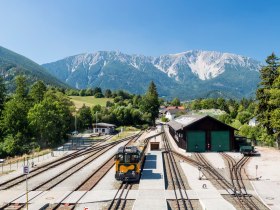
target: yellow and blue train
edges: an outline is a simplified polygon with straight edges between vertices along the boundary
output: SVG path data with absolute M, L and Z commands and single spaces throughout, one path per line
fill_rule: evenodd
M 123 181 L 138 181 L 140 178 L 141 174 L 141 170 L 144 162 L 145 156 L 145 152 L 146 146 L 142 147 L 130 146 L 123 146 L 118 149 L 118 150 L 115 156 L 115 163 L 116 171 L 115 176 L 116 180 Z

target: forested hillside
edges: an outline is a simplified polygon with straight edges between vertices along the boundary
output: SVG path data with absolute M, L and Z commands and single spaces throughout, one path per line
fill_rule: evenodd
M 65 88 L 70 86 L 66 85 L 58 79 L 49 74 L 44 68 L 31 60 L 25 57 L 7 49 L 0 46 L 0 74 L 4 79 L 6 83 L 6 88 L 9 90 L 14 90 L 15 88 L 15 77 L 18 75 L 25 75 L 28 83 L 30 84 L 38 80 L 40 80 L 44 81 L 47 85 L 51 85 L 59 87 L 63 87 Z

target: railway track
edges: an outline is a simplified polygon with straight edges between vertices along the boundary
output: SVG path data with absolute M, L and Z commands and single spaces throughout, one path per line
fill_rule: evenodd
M 257 210 L 267 210 L 268 208 L 260 201 L 253 196 L 248 194 L 242 177 L 242 168 L 246 163 L 249 159 L 249 157 L 245 157 L 241 159 L 237 162 L 233 159 L 229 159 L 229 163 L 232 169 L 230 173 L 230 182 L 224 177 L 205 159 L 203 155 L 199 153 L 195 153 L 196 160 L 185 156 L 173 150 L 171 152 L 178 157 L 185 161 L 190 163 L 195 166 L 198 166 L 205 172 L 213 179 L 224 189 L 227 191 L 233 200 L 239 207 L 239 209 L 244 210 L 248 209 Z M 234 187 L 239 184 L 236 182 L 240 182 L 238 187 Z M 237 189 L 240 187 L 239 192 Z M 237 176 L 239 178 L 233 178 Z M 243 197 L 242 194 L 240 194 L 243 193 Z
M 108 172 L 114 165 L 115 164 L 114 159 L 114 155 L 107 160 L 97 169 L 82 183 L 71 193 L 66 196 L 61 202 L 50 208 L 48 209 L 54 209 L 52 210 L 63 208 L 65 209 L 63 201 L 64 200 L 68 197 L 75 191 L 88 191 L 93 189 L 99 182 Z M 137 134 L 131 137 L 129 141 L 126 145 L 128 145 L 131 143 L 136 141 L 143 133 L 143 131 L 142 131 Z M 67 204 L 67 209 L 69 209 L 70 210 L 75 208 L 76 204 L 77 203 L 81 200 L 86 193 L 84 193 L 82 197 L 81 196 L 77 202 L 76 200 L 76 203 Z
M 192 203 L 188 197 L 186 186 L 185 187 L 184 181 L 180 173 L 180 171 L 171 148 L 165 134 L 163 134 L 163 140 L 165 147 L 166 150 L 164 154 L 165 158 L 167 162 L 167 166 L 171 179 L 172 186 L 175 194 L 175 198 L 177 209 L 193 209 Z
M 116 210 L 120 209 L 123 210 L 125 207 L 127 200 L 127 196 L 129 192 L 133 185 L 133 183 L 123 182 L 122 183 L 110 204 L 109 205 L 108 210 Z
M 89 148 L 78 150 L 72 153 L 53 161 L 32 169 L 29 173 L 28 177 L 29 179 L 49 170 L 62 164 L 79 157 L 87 155 L 91 155 L 96 152 L 103 148 L 105 148 L 112 145 L 114 145 L 127 140 L 131 137 L 127 137 L 118 141 L 101 145 L 102 142 L 96 145 L 94 145 Z M 15 186 L 23 182 L 25 182 L 25 175 L 19 175 L 0 184 L 0 190 L 6 190 Z
M 118 144 L 122 142 L 130 140 L 130 141 L 138 137 L 140 135 L 138 134 L 131 136 L 112 143 L 110 143 L 94 148 L 89 149 L 92 153 L 87 157 L 78 163 L 73 165 L 62 172 L 39 185 L 28 191 L 39 190 L 49 190 L 51 189 L 84 167 L 102 154 L 104 153 Z M 23 196 L 19 196 L 19 197 L 15 199 L 10 203 L 9 203 L 4 206 L 0 207 L 0 209 L 5 208 L 11 205 L 16 200 Z M 39 172 L 41 173 L 49 169 L 48 167 L 41 171 Z M 12 186 L 16 185 L 18 183 L 14 183 L 14 178 L 12 181 Z M 41 193 L 35 197 L 31 199 L 29 200 L 31 200 L 39 196 Z M 18 180 L 17 182 L 21 183 L 22 182 Z M 35 176 L 33 173 L 31 177 Z M 86 153 L 82 153 L 83 155 Z M 58 164 L 57 161 L 56 164 Z M 38 174 L 37 172 L 36 175 Z M 20 175 L 19 178 L 21 177 Z
M 231 181 L 234 186 L 234 190 L 235 190 L 238 196 L 240 205 L 243 209 L 257 209 L 255 210 L 263 209 L 267 209 L 261 202 L 256 199 L 252 199 L 254 198 L 254 196 L 247 193 L 247 191 L 246 187 L 244 183 L 242 173 L 243 167 L 247 162 L 251 158 L 247 156 L 243 156 L 239 161 L 237 161 L 229 155 L 225 153 L 221 153 L 221 154 L 226 161 L 227 161 L 230 174 Z

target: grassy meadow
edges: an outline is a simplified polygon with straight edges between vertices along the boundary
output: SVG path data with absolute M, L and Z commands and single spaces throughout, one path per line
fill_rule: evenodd
M 76 107 L 77 108 L 81 108 L 83 105 L 84 104 L 87 106 L 91 107 L 98 104 L 102 106 L 106 106 L 106 102 L 109 101 L 113 101 L 113 99 L 111 98 L 96 98 L 93 96 L 70 96 L 71 102 L 72 100 Z

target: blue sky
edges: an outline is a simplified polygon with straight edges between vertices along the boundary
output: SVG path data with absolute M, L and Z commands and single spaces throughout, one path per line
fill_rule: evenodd
M 118 50 L 125 53 L 141 54 L 155 56 L 186 51 L 193 49 L 210 50 L 233 53 L 248 56 L 263 61 L 273 51 L 280 56 L 280 1 L 276 0 L 137 0 L 30 0 L 0 0 L 0 45 L 23 55 L 41 64 L 61 59 L 68 56 L 86 52 L 93 52 L 99 50 Z

